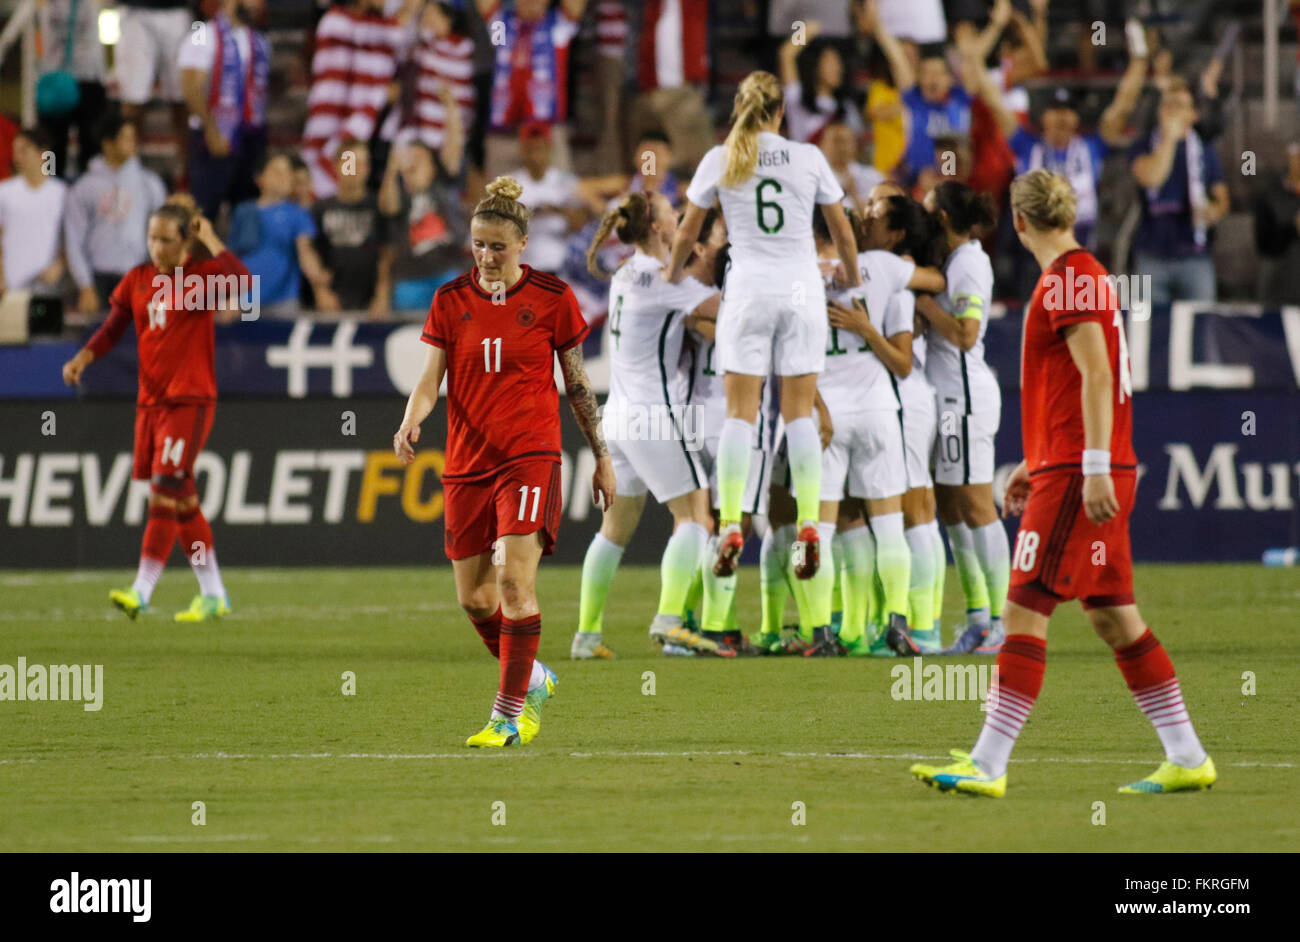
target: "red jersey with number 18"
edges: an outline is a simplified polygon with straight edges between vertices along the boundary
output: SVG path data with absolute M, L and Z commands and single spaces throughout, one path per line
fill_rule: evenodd
M 1042 273 L 1028 307 L 1023 327 L 1021 372 L 1022 430 L 1024 454 L 1030 474 L 1051 470 L 1079 470 L 1086 441 L 1081 400 L 1081 374 L 1073 362 L 1063 331 L 1070 326 L 1090 320 L 1100 324 L 1105 335 L 1112 374 L 1113 425 L 1110 446 L 1112 470 L 1134 470 L 1137 463 L 1132 444 L 1132 383 L 1123 322 L 1106 269 L 1085 249 L 1074 249 L 1062 254 Z
M 476 268 L 437 289 L 421 340 L 447 350 L 448 432 L 443 481 L 471 481 L 491 476 L 509 464 L 528 460 L 561 460 L 559 402 L 554 377 L 554 355 L 580 344 L 589 330 L 573 292 L 564 281 L 525 265 L 521 279 L 494 304 L 494 295 L 481 289 Z

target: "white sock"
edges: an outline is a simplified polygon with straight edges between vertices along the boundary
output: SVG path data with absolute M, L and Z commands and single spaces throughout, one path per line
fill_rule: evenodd
M 720 433 L 716 463 L 718 486 L 718 508 L 722 522 L 738 522 L 741 518 L 745 487 L 748 477 L 754 434 L 754 424 L 739 418 L 727 418 L 724 422 Z
M 995 521 L 971 530 L 971 535 L 974 551 L 984 575 L 990 599 L 991 611 L 996 611 L 1000 617 L 1005 603 L 1010 574 L 1010 560 L 1009 547 L 1005 529 L 1000 521 Z
M 198 581 L 201 595 L 212 596 L 223 599 L 227 596 L 218 565 L 215 550 L 212 546 L 208 546 L 203 556 L 204 562 L 201 564 L 194 562 L 195 553 L 189 554 L 192 569 Z
M 544 685 L 546 675 L 541 663 L 534 658 L 528 689 L 533 691 Z
M 139 567 L 133 587 L 139 594 L 143 604 L 148 604 L 154 589 L 165 567 L 165 562 L 145 556 L 141 556 L 139 562 Z

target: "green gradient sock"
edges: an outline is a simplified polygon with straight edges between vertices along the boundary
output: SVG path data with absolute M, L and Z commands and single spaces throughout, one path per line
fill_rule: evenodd
M 909 609 L 908 593 L 911 574 L 911 556 L 903 530 L 903 516 L 900 512 L 884 514 L 872 518 L 872 527 L 876 542 L 876 569 L 882 585 L 883 598 L 881 615 L 882 623 L 893 613 L 906 615 Z
M 760 599 L 762 632 L 778 636 L 783 626 L 785 605 L 791 591 L 787 571 L 790 545 L 793 541 L 794 527 L 788 524 L 775 528 L 770 528 L 764 536 L 760 551 Z
M 935 555 L 930 544 L 931 531 L 926 524 L 906 529 L 904 534 L 909 550 L 911 562 L 911 574 L 909 586 L 909 624 L 918 629 L 928 630 L 933 627 L 935 616 L 934 600 L 935 564 Z
M 971 530 L 963 523 L 945 525 L 964 594 L 967 612 L 989 608 L 989 597 L 982 570 L 974 550 Z
M 872 606 L 870 600 L 875 591 L 875 554 L 874 537 L 865 525 L 838 534 L 836 554 L 841 563 L 842 592 L 844 603 L 844 612 L 840 635 L 841 642 L 850 643 L 858 642 L 863 636 L 868 622 L 868 612 Z
M 713 561 L 706 556 L 699 569 L 693 578 L 684 603 L 684 607 L 687 612 L 694 612 L 699 616 L 703 602 L 703 574 L 706 568 L 711 567 Z
M 822 455 L 817 427 L 812 418 L 803 417 L 786 424 L 786 436 L 788 459 L 797 507 L 798 524 L 818 520 L 820 502 Z M 828 556 L 833 552 L 829 540 L 825 540 L 822 553 Z
M 665 548 L 661 563 L 661 591 L 658 610 L 659 614 L 680 617 L 684 615 L 686 594 L 703 558 L 709 537 L 707 530 L 700 524 L 693 522 L 685 522 L 676 527 Z
M 754 425 L 739 418 L 727 418 L 724 423 L 720 434 L 717 458 L 717 469 L 720 519 L 723 524 L 740 523 L 745 488 L 748 478 L 754 432 Z
M 945 600 L 946 575 L 948 566 L 947 555 L 937 519 L 924 525 L 931 530 L 930 544 L 934 557 L 934 605 L 933 610 L 935 619 L 941 623 Z
M 586 633 L 598 633 L 602 631 L 603 613 L 608 593 L 625 549 L 614 543 L 598 532 L 593 538 L 585 556 L 581 574 L 578 631 Z
M 724 631 L 729 615 L 734 605 L 734 595 L 737 578 L 736 574 L 726 577 L 717 577 L 712 570 L 712 562 L 716 555 L 718 536 L 713 536 L 708 542 L 704 562 L 701 567 L 704 605 L 700 624 L 702 629 L 708 631 Z
M 833 553 L 834 523 L 817 523 L 821 547 L 820 564 L 817 573 L 810 579 L 806 580 L 808 604 L 808 616 L 813 628 L 830 625 L 832 607 L 831 604 L 835 578 L 835 562 Z
M 978 561 L 987 587 L 988 605 L 992 618 L 1001 618 L 1008 591 L 1010 570 L 1009 547 L 1005 529 L 1000 521 L 995 521 L 971 531 L 974 553 Z

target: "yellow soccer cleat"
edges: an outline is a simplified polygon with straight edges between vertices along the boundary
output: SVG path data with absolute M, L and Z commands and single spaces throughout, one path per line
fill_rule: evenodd
M 992 779 L 979 767 L 968 753 L 954 749 L 949 752 L 956 761 L 946 766 L 933 766 L 925 764 L 915 764 L 908 770 L 915 778 L 944 792 L 953 791 L 979 796 L 1000 798 L 1006 794 L 1006 774 Z
M 143 602 L 138 592 L 135 588 L 121 590 L 117 589 L 111 590 L 109 596 L 111 604 L 123 612 L 134 621 L 141 611 L 147 611 L 147 604 Z
M 207 596 L 199 595 L 194 598 L 187 609 L 175 614 L 174 619 L 178 622 L 193 623 L 206 621 L 229 614 L 231 610 L 227 598 L 214 596 Z
M 527 744 L 533 740 L 540 730 L 541 712 L 542 706 L 554 693 L 558 682 L 555 673 L 547 666 L 539 663 L 545 674 L 545 681 L 535 689 L 530 689 L 526 695 L 524 707 L 517 723 L 521 744 Z
M 466 745 L 470 747 L 506 747 L 520 743 L 520 736 L 516 721 L 500 717 L 491 719 L 483 730 L 466 740 Z
M 1142 780 L 1122 786 L 1117 791 L 1123 794 L 1161 794 L 1182 791 L 1208 789 L 1217 781 L 1217 773 L 1212 759 L 1207 755 L 1205 761 L 1196 768 L 1185 768 L 1167 760 L 1163 761 L 1156 771 Z

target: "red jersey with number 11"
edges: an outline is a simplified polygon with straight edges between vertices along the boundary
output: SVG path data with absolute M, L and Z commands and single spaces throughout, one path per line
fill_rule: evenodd
M 1085 444 L 1080 373 L 1071 356 L 1063 331 L 1072 325 L 1092 320 L 1103 328 L 1111 367 L 1113 422 L 1110 446 L 1112 471 L 1136 469 L 1137 460 L 1132 445 L 1132 384 L 1124 325 L 1106 269 L 1087 250 L 1075 249 L 1062 254 L 1041 275 L 1026 311 L 1023 329 L 1021 370 L 1022 434 L 1025 459 L 1030 473 L 1052 470 L 1079 470 Z
M 589 330 L 573 292 L 564 281 L 525 265 L 519 282 L 498 298 L 480 288 L 477 267 L 437 289 L 421 340 L 447 351 L 447 389 L 448 429 L 444 481 L 468 481 L 487 477 L 520 460 L 561 460 L 559 400 L 554 378 L 554 355 L 580 344 Z

